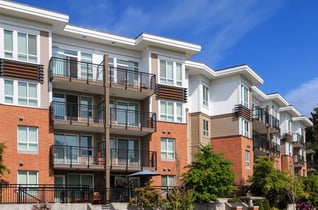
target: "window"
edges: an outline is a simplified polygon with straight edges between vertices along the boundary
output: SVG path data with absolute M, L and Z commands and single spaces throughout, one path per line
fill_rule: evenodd
M 27 61 L 35 63 L 37 62 L 37 45 L 36 36 L 30 34 L 18 32 L 18 60 L 23 61 Z
M 92 144 L 92 136 L 90 136 L 82 135 L 80 138 L 81 152 L 81 156 L 92 156 L 92 151 L 93 153 L 92 149 L 93 145 Z
M 84 79 L 92 80 L 93 78 L 93 71 L 92 58 L 92 54 L 84 53 L 82 51 L 81 56 L 81 62 L 82 60 L 81 67 L 81 78 Z
M 38 107 L 39 96 L 38 91 L 38 84 L 29 82 L 19 81 L 16 80 L 0 80 L 0 84 L 4 81 L 4 98 L 1 98 L 0 101 L 4 100 L 4 103 L 11 104 L 20 105 L 25 106 Z
M 4 30 L 4 57 L 7 58 L 13 58 L 13 32 L 8 30 Z
M 173 122 L 183 122 L 183 107 L 182 103 L 175 102 L 169 101 L 160 101 L 160 120 L 164 121 Z
M 249 138 L 249 123 L 246 119 L 242 118 L 240 118 L 240 134 L 244 136 Z
M 18 104 L 20 105 L 33 106 L 37 106 L 37 89 L 36 84 L 24 82 L 18 82 Z
M 249 170 L 250 166 L 250 152 L 251 151 L 247 150 L 245 152 L 245 164 L 246 168 L 248 168 Z
M 175 140 L 170 138 L 161 138 L 161 159 L 166 160 L 174 160 L 175 158 Z
M 249 106 L 249 92 L 248 88 L 244 85 L 241 85 L 241 104 L 248 108 Z
M 160 83 L 163 84 L 179 86 L 182 86 L 183 75 L 182 72 L 182 64 L 178 63 L 172 61 L 160 60 Z
M 0 30 L 0 46 L 3 46 L 3 51 L 0 53 L 4 58 L 17 60 L 27 62 L 38 63 L 38 41 L 39 31 L 31 30 L 21 27 L 14 27 L 7 25 L 9 26 L 2 26 L 3 30 Z
M 24 190 L 23 188 L 24 196 L 36 197 L 37 197 L 38 191 L 38 172 L 36 171 L 18 171 L 18 179 L 17 181 L 20 187 L 24 187 L 27 186 Z
M 9 80 L 5 80 L 5 91 L 4 89 L 5 93 L 5 103 L 9 103 L 12 104 L 13 102 L 13 81 Z
M 209 134 L 209 121 L 204 119 L 203 122 L 203 136 L 207 136 L 208 138 Z
M 206 85 L 202 85 L 202 105 L 205 107 L 209 107 L 209 89 Z
M 161 184 L 163 188 L 162 190 L 165 192 L 166 192 L 170 189 L 168 188 L 172 188 L 176 186 L 176 177 L 171 175 L 162 175 L 161 178 L 161 183 L 163 184 Z
M 18 126 L 18 151 L 24 151 L 37 152 L 38 150 L 38 128 L 36 127 L 22 126 Z

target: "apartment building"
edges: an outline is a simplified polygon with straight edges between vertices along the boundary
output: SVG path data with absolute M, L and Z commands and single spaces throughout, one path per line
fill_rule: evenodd
M 117 197 L 111 189 L 142 185 L 147 181 L 147 177 L 128 177 L 132 173 L 140 171 L 153 171 L 160 175 L 153 178 L 153 186 L 174 186 L 180 184 L 180 179 L 187 161 L 187 137 L 186 110 L 188 81 L 185 72 L 184 61 L 200 51 L 199 45 L 142 33 L 136 39 L 132 39 L 69 25 L 67 15 L 5 1 L 0 1 L 0 43 L 0 63 L 0 113 L 2 120 L 0 124 L 0 137 L 7 147 L 2 159 L 12 172 L 2 177 L 7 183 L 28 184 L 47 184 L 63 186 L 87 186 L 98 191 L 106 190 L 106 200 L 123 200 L 129 195 L 124 193 Z
M 306 141 L 305 143 L 306 135 L 305 128 L 313 125 L 311 121 L 306 117 L 302 116 L 293 106 L 289 106 L 280 108 L 281 118 L 280 126 L 281 128 L 281 134 L 282 138 L 281 139 L 282 155 L 281 160 L 283 169 L 288 169 L 294 174 L 298 176 L 307 176 L 308 171 L 307 164 L 307 159 L 306 161 L 307 154 Z
M 305 150 L 296 145 L 297 139 L 287 140 L 281 134 L 288 117 L 293 125 L 290 134 L 296 133 L 304 137 L 304 128 L 313 124 L 297 112 L 289 111 L 290 105 L 278 94 L 263 94 L 256 86 L 263 84 L 263 79 L 245 64 L 216 71 L 201 63 L 189 61 L 192 56 L 200 52 L 201 47 L 195 44 L 143 33 L 134 39 L 80 27 L 69 25 L 67 15 L 6 1 L 0 1 L 0 75 L 0 117 L 0 141 L 5 143 L 7 147 L 2 158 L 12 173 L 2 176 L 2 181 L 11 184 L 29 185 L 74 186 L 85 186 L 111 201 L 127 201 L 130 192 L 121 189 L 143 185 L 151 177 L 154 186 L 173 186 L 181 184 L 181 176 L 185 171 L 185 166 L 191 162 L 193 153 L 197 151 L 201 144 L 213 144 L 214 151 L 224 153 L 226 158 L 232 160 L 237 184 L 244 185 L 253 173 L 254 156 L 263 155 L 275 157 L 279 168 L 286 168 L 286 161 L 290 163 L 301 154 L 305 157 Z M 306 175 L 305 159 L 303 167 L 295 169 L 295 174 Z M 146 176 L 129 176 L 136 172 L 145 172 Z M 54 202 L 61 202 L 60 195 L 53 194 Z M 151 172 L 158 176 L 147 176 Z M 285 148 L 283 156 L 281 148 Z

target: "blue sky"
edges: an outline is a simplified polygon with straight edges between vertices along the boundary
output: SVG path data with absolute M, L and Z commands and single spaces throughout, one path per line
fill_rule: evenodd
M 247 64 L 265 80 L 264 84 L 258 87 L 265 93 L 279 93 L 284 97 L 302 113 L 309 116 L 314 107 L 318 107 L 318 11 L 318 0 L 246 0 L 242 1 L 236 0 L 163 0 L 159 1 L 141 0 L 58 0 L 51 1 L 37 0 L 14 0 L 14 1 L 67 14 L 70 18 L 70 24 L 99 30 L 133 38 L 142 32 L 158 35 L 198 44 L 202 46 L 202 52 L 191 59 L 206 64 L 215 70 L 241 64 Z

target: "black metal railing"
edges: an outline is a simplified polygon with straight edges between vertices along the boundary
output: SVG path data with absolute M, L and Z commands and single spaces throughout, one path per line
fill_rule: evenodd
M 280 130 L 279 123 L 279 119 L 270 114 L 269 113 L 266 109 L 258 106 L 254 106 L 252 112 L 253 120 L 257 120 L 263 122 L 263 123 L 267 123 L 272 127 L 278 130 Z
M 104 65 L 99 64 L 95 64 L 87 62 L 80 61 L 71 58 L 69 59 L 54 57 L 50 58 L 49 67 L 49 72 L 50 80 L 51 80 L 56 76 L 69 78 L 70 80 L 73 79 L 86 80 L 87 82 L 91 81 L 102 82 L 104 81 Z
M 147 128 L 156 129 L 156 113 L 148 112 L 144 112 L 133 110 L 115 108 L 111 108 L 110 111 L 110 121 L 111 125 L 115 125 L 132 126 L 140 128 Z
M 275 142 L 271 142 L 271 148 L 273 152 L 280 152 L 280 144 L 279 144 Z
M 74 121 L 78 121 L 87 123 L 88 125 L 91 123 L 104 123 L 104 116 L 103 118 L 104 107 L 90 105 L 74 103 L 66 102 L 60 102 L 54 101 L 52 102 L 51 103 L 51 114 L 52 120 L 67 120 L 71 122 Z
M 267 140 L 268 139 L 264 136 L 256 135 L 254 136 L 253 137 L 253 141 L 254 145 L 253 143 L 255 149 L 266 151 L 270 150 L 269 149 L 269 146 Z
M 133 87 L 142 89 L 146 89 L 155 90 L 156 82 L 156 76 L 157 75 L 148 73 L 122 68 L 110 67 L 109 70 L 109 83 L 111 87 L 113 84 L 120 85 L 127 87 Z
M 58 164 L 61 165 L 68 165 L 72 168 L 76 168 L 77 166 L 82 165 L 86 166 L 88 168 L 91 166 L 104 166 L 105 162 L 105 157 L 104 153 L 105 152 L 100 149 L 90 147 L 72 146 L 56 145 L 52 145 L 51 148 L 51 163 L 54 165 Z
M 138 195 L 135 189 L 136 186 L 130 185 L 120 186 L 116 186 L 109 188 L 94 187 L 90 187 L 87 185 L 63 185 L 41 184 L 31 185 L 9 184 L 0 184 L 0 191 L 1 195 L 0 204 L 20 204 L 44 202 L 51 203 L 88 203 L 103 204 L 113 202 L 129 202 L 131 198 L 132 198 Z M 152 186 L 156 191 L 160 193 L 163 198 L 167 198 L 168 193 L 176 187 L 169 186 Z M 109 200 L 106 200 L 106 193 L 110 194 L 109 195 Z
M 114 166 L 121 166 L 126 168 L 131 167 L 136 167 L 140 168 L 145 167 L 149 167 L 156 168 L 157 166 L 157 152 L 155 151 L 134 150 L 120 149 L 111 149 L 110 157 L 111 159 L 111 167 Z
M 304 139 L 303 135 L 302 135 L 298 133 L 293 133 L 293 141 L 295 144 L 304 145 Z

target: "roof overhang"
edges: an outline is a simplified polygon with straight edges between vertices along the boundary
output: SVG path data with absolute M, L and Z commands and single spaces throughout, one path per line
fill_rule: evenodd
M 62 30 L 68 22 L 69 20 L 69 16 L 64 14 L 59 13 L 37 8 L 22 4 L 15 3 L 8 1 L 0 1 L 0 14 L 11 16 L 16 18 L 20 18 L 26 20 L 34 21 L 35 22 L 47 24 L 52 26 L 54 31 L 55 30 Z
M 289 104 L 287 100 L 279 94 L 278 93 L 266 94 L 260 90 L 260 89 L 255 86 L 252 87 L 252 92 L 253 96 L 261 102 L 270 101 L 272 101 L 280 107 L 285 107 L 289 106 Z
M 257 74 L 249 67 L 246 65 L 242 65 L 223 69 L 215 71 L 206 65 L 202 63 L 191 61 L 186 61 L 186 69 L 188 69 L 190 75 L 195 75 L 200 74 L 210 79 L 215 79 L 224 78 L 232 76 L 239 75 L 243 77 L 248 81 L 250 82 L 252 86 L 263 84 L 263 79 Z
M 289 113 L 292 117 L 297 117 L 301 116 L 301 115 L 296 108 L 290 105 L 290 106 L 280 108 L 279 111 L 281 112 L 285 112 Z
M 300 116 L 298 117 L 293 117 L 292 120 L 295 121 L 299 121 L 307 127 L 309 127 L 313 126 L 313 122 L 309 120 L 310 119 L 305 116 Z

